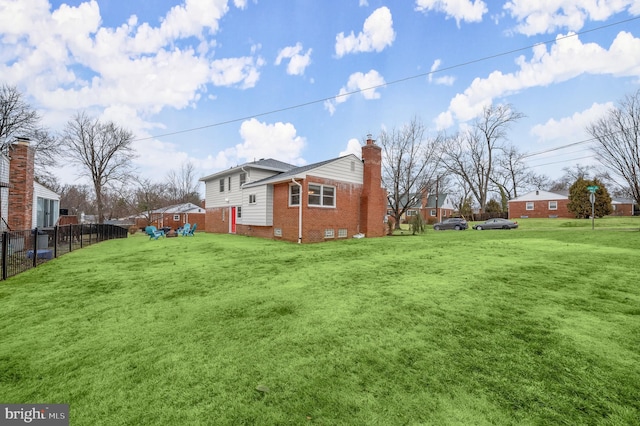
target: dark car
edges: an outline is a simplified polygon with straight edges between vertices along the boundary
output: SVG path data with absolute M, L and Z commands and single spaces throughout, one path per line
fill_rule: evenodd
M 464 230 L 468 228 L 468 225 L 465 219 L 461 218 L 450 218 L 441 222 L 435 223 L 432 228 L 437 231 L 438 230 L 445 230 L 449 229 L 460 230 Z
M 506 219 L 498 218 L 493 218 L 477 224 L 473 226 L 473 229 L 479 230 L 492 229 L 514 229 L 518 228 L 517 222 L 511 221 Z

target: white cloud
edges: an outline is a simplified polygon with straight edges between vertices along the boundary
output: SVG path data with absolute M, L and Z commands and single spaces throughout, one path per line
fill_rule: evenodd
M 346 150 L 342 151 L 339 153 L 339 157 L 345 156 L 351 154 L 355 155 L 359 158 L 361 158 L 362 152 L 362 147 L 360 143 L 357 139 L 353 138 L 347 142 Z
M 441 64 L 441 59 L 436 59 L 432 65 L 428 77 L 428 82 L 435 82 L 435 84 L 450 86 L 454 84 L 456 78 L 452 76 L 444 76 L 438 77 L 434 79 L 433 76 L 438 70 Z
M 371 70 L 365 74 L 358 72 L 351 74 L 346 85 L 340 89 L 339 94 L 335 97 L 324 102 L 325 108 L 329 111 L 332 116 L 336 109 L 336 105 L 347 101 L 348 99 L 354 92 L 361 93 L 364 98 L 368 100 L 378 99 L 381 95 L 376 89 L 385 84 L 384 78 L 375 70 Z
M 360 7 L 364 7 L 369 6 L 368 1 L 366 0 L 359 0 L 359 5 Z
M 484 14 L 488 12 L 487 6 L 483 1 L 479 0 L 416 0 L 416 10 L 421 12 L 436 11 L 445 13 L 448 18 L 454 18 L 459 27 L 460 21 L 471 22 L 481 22 Z
M 251 161 L 263 158 L 272 158 L 293 164 L 301 165 L 305 163 L 300 155 L 306 143 L 305 138 L 297 135 L 297 132 L 293 124 L 278 122 L 274 124 L 263 123 L 253 118 L 243 122 L 240 128 L 240 134 L 244 142 L 235 146 L 235 157 L 240 160 Z
M 542 142 L 553 140 L 575 140 L 578 135 L 588 136 L 585 130 L 587 126 L 605 115 L 608 111 L 614 107 L 613 101 L 604 104 L 594 103 L 589 109 L 576 113 L 569 117 L 565 117 L 558 120 L 552 118 L 543 124 L 538 124 L 531 129 L 531 133 L 535 136 Z
M 211 80 L 215 86 L 232 86 L 237 85 L 244 89 L 254 87 L 258 80 L 260 75 L 259 70 L 265 63 L 262 58 L 246 57 L 238 58 L 227 58 L 216 60 L 211 63 Z
M 492 72 L 487 78 L 476 78 L 464 92 L 458 94 L 451 100 L 448 111 L 444 112 L 436 119 L 436 123 L 441 130 L 446 125 L 452 125 L 454 118 L 460 121 L 466 121 L 474 118 L 482 112 L 483 107 L 490 105 L 494 98 L 518 92 L 531 87 L 541 87 L 569 80 L 583 74 L 612 75 L 617 77 L 632 76 L 640 77 L 640 63 L 636 60 L 640 55 L 640 39 L 627 32 L 620 32 L 614 40 L 608 50 L 594 43 L 583 44 L 578 37 L 558 36 L 558 40 L 549 50 L 543 45 L 537 45 L 532 50 L 533 56 L 528 62 L 522 55 L 516 60 L 519 70 L 512 73 Z
M 347 54 L 362 52 L 381 51 L 386 47 L 391 45 L 395 38 L 395 33 L 393 29 L 393 22 L 390 10 L 386 7 L 382 7 L 377 9 L 365 20 L 362 31 L 357 36 L 352 32 L 347 37 L 341 32 L 336 37 L 335 52 L 339 58 Z
M 611 16 L 626 10 L 632 15 L 640 15 L 640 2 L 636 0 L 597 1 L 589 0 L 576 0 L 572 1 L 560 0 L 550 0 L 541 2 L 528 0 L 510 0 L 504 5 L 504 9 L 515 19 L 519 22 L 515 30 L 526 35 L 532 35 L 544 33 L 551 33 L 560 29 L 575 31 L 581 30 L 587 20 L 598 21 L 605 21 Z
M 289 63 L 287 67 L 287 74 L 292 75 L 303 75 L 306 68 L 311 62 L 311 58 L 312 48 L 308 49 L 307 52 L 301 55 L 300 53 L 303 49 L 301 42 L 295 45 L 286 47 L 280 50 L 276 59 L 275 64 L 280 65 L 283 59 L 289 59 Z

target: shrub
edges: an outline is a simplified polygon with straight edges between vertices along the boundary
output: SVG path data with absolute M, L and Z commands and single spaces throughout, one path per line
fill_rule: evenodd
M 138 229 L 136 226 L 130 226 L 128 230 L 129 234 L 132 235 L 136 233 Z

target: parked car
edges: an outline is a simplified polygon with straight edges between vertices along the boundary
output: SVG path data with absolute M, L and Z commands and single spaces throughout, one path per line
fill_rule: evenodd
M 492 229 L 514 229 L 518 228 L 518 223 L 510 220 L 499 218 L 493 218 L 477 224 L 473 226 L 473 229 L 479 230 Z
M 468 229 L 468 225 L 465 219 L 461 218 L 450 218 L 440 222 L 433 224 L 433 229 L 437 231 L 438 230 L 454 229 L 455 230 L 463 230 Z

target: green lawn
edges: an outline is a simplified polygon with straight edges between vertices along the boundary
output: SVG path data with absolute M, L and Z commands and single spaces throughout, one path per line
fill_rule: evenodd
M 72 253 L 0 283 L 0 403 L 68 403 L 72 425 L 237 425 L 315 424 L 332 425 L 637 425 L 640 420 L 640 218 L 597 220 L 594 232 L 589 221 L 519 219 L 522 228 L 512 231 L 429 231 L 423 235 L 340 241 L 306 246 L 230 235 L 197 234 L 194 238 L 174 238 L 150 241 L 142 235 L 108 241 Z

